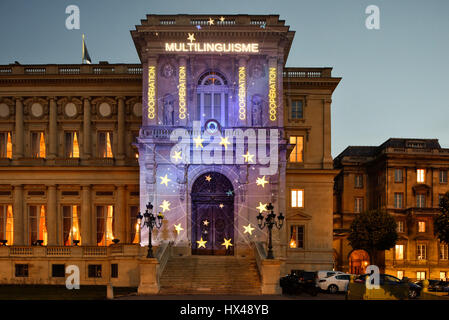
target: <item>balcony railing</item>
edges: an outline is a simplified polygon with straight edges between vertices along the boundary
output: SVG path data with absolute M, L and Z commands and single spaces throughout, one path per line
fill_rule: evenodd
M 0 66 L 0 76 L 19 75 L 81 75 L 85 74 L 104 75 L 119 74 L 138 75 L 142 75 L 142 68 L 141 64 L 103 64 L 91 65 L 87 64 L 65 65 L 24 65 L 13 64 L 7 65 Z
M 314 78 L 331 77 L 331 72 L 332 68 L 285 68 L 283 72 L 283 77 L 286 78 Z

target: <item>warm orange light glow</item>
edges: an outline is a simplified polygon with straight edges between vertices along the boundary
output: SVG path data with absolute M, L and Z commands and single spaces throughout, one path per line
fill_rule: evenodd
M 294 145 L 294 148 L 290 154 L 289 161 L 292 162 L 303 162 L 303 146 L 304 138 L 301 136 L 290 136 L 290 144 Z
M 137 222 L 135 225 L 135 230 L 136 234 L 135 235 L 132 243 L 134 244 L 138 244 L 139 242 L 140 226 Z
M 304 190 L 300 189 L 294 189 L 292 190 L 291 191 L 291 206 L 292 208 L 297 207 L 301 208 L 304 207 Z
M 420 183 L 424 183 L 425 181 L 425 169 L 417 169 L 417 182 Z
M 113 232 L 113 206 L 109 205 L 108 207 L 107 205 L 107 210 L 106 229 L 106 245 L 109 245 L 113 243 L 112 240 L 114 239 Z
M 7 245 L 13 245 L 13 238 L 14 222 L 12 209 L 12 205 L 8 205 L 7 207 L 6 226 L 6 235 Z
M 7 158 L 12 158 L 12 146 L 11 135 L 8 131 L 7 138 Z
M 80 242 L 79 244 L 81 244 L 80 228 L 80 221 L 78 212 L 78 208 L 77 206 L 73 206 L 72 209 L 72 226 L 71 235 L 73 240 L 79 240 Z
M 42 132 L 38 134 L 40 134 L 40 140 L 39 145 L 40 143 L 39 156 L 41 158 L 45 158 L 46 156 L 46 148 L 45 144 L 44 133 Z
M 75 158 L 79 158 L 79 145 L 78 141 L 77 134 L 78 133 L 74 132 L 73 143 L 73 147 L 72 151 L 73 151 L 72 157 Z
M 291 239 L 289 244 L 290 248 L 296 248 L 297 246 L 296 242 L 293 238 Z
M 42 205 L 40 206 L 39 225 L 39 234 L 38 238 L 39 240 L 43 240 L 43 245 L 47 245 L 47 235 L 46 220 L 45 222 L 46 216 L 46 211 L 44 206 Z
M 138 159 L 139 158 L 139 154 L 137 151 L 135 154 L 135 158 Z
M 106 134 L 106 144 L 107 142 L 106 148 L 107 146 L 106 151 L 106 158 L 111 158 L 113 157 L 111 143 L 110 134 L 108 131 Z

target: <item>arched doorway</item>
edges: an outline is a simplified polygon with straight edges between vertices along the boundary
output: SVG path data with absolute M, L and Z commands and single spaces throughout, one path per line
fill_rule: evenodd
M 191 197 L 192 201 L 192 254 L 213 255 L 234 255 L 234 190 L 230 181 L 222 174 L 215 172 L 208 172 L 198 177 L 195 181 L 192 187 Z M 226 240 L 233 245 L 226 248 L 223 244 Z M 202 243 L 197 243 L 202 240 Z
M 353 274 L 364 274 L 365 272 L 366 267 L 370 264 L 370 258 L 368 253 L 364 250 L 355 250 L 353 251 L 352 251 L 349 257 L 349 261 L 350 273 Z

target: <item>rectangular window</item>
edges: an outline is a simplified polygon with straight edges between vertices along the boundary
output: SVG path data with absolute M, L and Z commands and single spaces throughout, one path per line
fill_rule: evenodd
M 394 196 L 394 207 L 399 209 L 403 208 L 403 193 L 395 193 Z
M 424 271 L 417 271 L 417 280 L 425 280 L 426 278 L 426 272 Z
M 424 244 L 418 244 L 417 247 L 417 260 L 426 260 L 427 258 L 426 245 Z
M 293 100 L 291 104 L 291 118 L 294 119 L 302 119 L 303 117 L 303 102 L 300 100 Z
M 397 273 L 397 278 L 402 280 L 404 276 L 404 271 L 398 270 Z
M 446 244 L 442 243 L 441 245 L 440 243 L 440 260 L 448 260 L 448 244 Z
M 356 198 L 355 197 L 354 208 L 354 213 L 359 213 L 363 212 L 364 208 L 364 199 L 360 197 Z
M 0 207 L 0 240 L 7 240 L 6 245 L 13 245 L 14 220 L 12 208 L 12 205 L 5 204 L 1 204 Z
M 397 183 L 402 183 L 403 181 L 403 170 L 401 169 L 395 169 L 394 174 L 394 181 Z
M 29 271 L 28 264 L 15 264 L 15 277 L 28 277 L 29 275 Z
M 355 188 L 363 188 L 363 175 L 355 175 Z
M 11 159 L 12 157 L 12 146 L 11 133 L 9 132 L 0 132 L 0 158 L 7 158 Z
M 80 230 L 81 226 L 81 215 L 80 206 L 74 205 L 70 206 L 62 206 L 63 212 L 63 240 L 65 246 L 71 246 L 77 242 L 77 245 L 81 245 L 81 234 Z
M 290 136 L 289 140 L 290 144 L 294 145 L 294 147 L 291 153 L 289 158 L 289 162 L 292 162 L 299 163 L 303 162 L 303 149 L 304 145 L 303 144 L 304 140 L 303 136 Z
M 106 132 L 99 132 L 98 135 L 98 156 L 101 158 L 112 158 L 113 156 L 112 150 L 113 138 L 112 132 L 108 131 Z
M 418 232 L 423 233 L 427 232 L 426 231 L 426 222 L 424 221 L 418 221 Z
M 34 245 L 38 244 L 38 241 L 42 241 L 42 245 L 47 245 L 47 237 L 46 214 L 46 210 L 44 205 L 30 205 L 29 208 L 29 233 L 30 245 Z
M 443 271 L 442 271 L 440 273 L 440 280 L 445 281 L 446 281 L 447 277 L 447 272 Z
M 304 190 L 302 189 L 295 189 L 291 190 L 291 207 L 294 208 L 303 208 L 304 206 Z
M 44 132 L 31 132 L 31 157 L 36 158 L 45 158 L 46 156 L 46 152 L 45 137 Z
M 101 278 L 102 276 L 102 265 L 95 265 L 92 264 L 88 265 L 88 277 L 91 278 Z
M 422 208 L 426 207 L 426 199 L 425 194 L 417 194 L 416 197 L 417 202 L 417 206 L 418 208 Z
M 404 245 L 396 245 L 395 248 L 395 259 L 398 260 L 403 260 L 404 258 Z
M 425 181 L 425 169 L 417 169 L 417 182 L 420 183 L 424 183 Z
M 292 225 L 290 228 L 290 240 L 289 247 L 292 248 L 304 248 L 304 226 L 300 225 Z
M 114 206 L 110 205 L 105 206 L 96 206 L 97 238 L 97 246 L 107 246 L 111 244 L 114 238 L 113 233 L 113 207 Z
M 52 264 L 52 277 L 66 278 L 65 277 L 65 265 L 63 264 Z
M 403 233 L 404 231 L 404 221 L 397 221 L 397 232 L 399 233 Z
M 131 222 L 130 231 L 130 235 L 131 243 L 138 244 L 139 242 L 140 225 L 137 223 L 137 215 L 139 210 L 138 206 L 131 206 L 130 209 L 130 224 Z
M 66 158 L 79 158 L 79 150 L 78 135 L 76 131 L 72 131 L 74 132 L 65 132 L 65 154 Z
M 114 263 L 116 264 L 111 264 L 111 278 L 118 278 L 118 264 Z
M 442 183 L 447 183 L 448 179 L 448 171 L 446 170 L 440 170 L 439 175 L 439 182 Z

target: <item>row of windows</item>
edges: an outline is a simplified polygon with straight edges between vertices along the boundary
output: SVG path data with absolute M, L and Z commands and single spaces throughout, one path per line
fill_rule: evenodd
M 417 271 L 416 274 L 416 279 L 419 280 L 423 280 L 427 279 L 427 275 L 426 271 Z M 447 272 L 445 271 L 440 271 L 440 280 L 445 281 L 447 281 Z M 404 275 L 404 271 L 402 270 L 398 270 L 397 273 L 397 278 L 402 279 L 403 279 Z
M 64 246 L 78 245 L 82 245 L 81 230 L 82 226 L 80 205 L 64 205 L 62 208 L 62 224 L 63 242 Z M 28 208 L 28 219 L 29 241 L 29 245 L 47 245 L 48 237 L 46 217 L 46 209 L 45 205 L 30 205 Z M 114 224 L 114 206 L 109 205 L 103 206 L 96 206 L 96 242 L 98 246 L 107 246 L 113 243 L 114 235 L 113 236 Z M 6 244 L 11 245 L 14 243 L 14 221 L 12 205 L 0 205 L 0 240 L 7 240 Z M 131 243 L 139 243 L 139 227 L 137 220 L 138 206 L 130 206 L 130 235 Z
M 394 172 L 394 182 L 397 183 L 402 183 L 403 181 L 403 169 L 395 169 Z M 424 169 L 417 169 L 416 176 L 417 174 L 417 183 L 425 183 L 426 170 Z M 356 174 L 354 180 L 354 187 L 357 188 L 363 188 L 363 175 L 361 174 Z M 448 171 L 446 170 L 440 170 L 439 173 L 439 182 L 442 183 L 447 183 L 448 181 Z
M 112 147 L 113 143 L 113 131 L 100 131 L 97 135 L 97 156 L 100 158 L 114 158 Z M 30 148 L 31 146 L 30 154 L 32 158 L 46 158 L 47 153 L 46 146 L 46 140 L 45 133 L 42 131 L 30 132 Z M 64 153 L 66 158 L 80 158 L 79 135 L 78 131 L 69 131 L 64 133 Z M 0 132 L 0 158 L 12 158 L 12 145 L 11 132 Z M 139 134 L 135 131 L 133 134 L 133 140 Z M 137 158 L 137 151 L 135 151 L 135 155 Z
M 417 244 L 416 249 L 416 259 L 419 260 L 427 260 L 427 245 L 425 244 Z M 401 244 L 397 244 L 396 246 L 395 244 L 395 260 L 404 260 L 405 256 L 405 245 Z M 442 260 L 448 260 L 448 245 L 446 244 L 440 244 L 439 251 L 439 259 Z
M 88 278 L 102 278 L 102 264 L 88 264 Z M 65 278 L 66 274 L 65 269 L 66 271 L 66 266 L 63 264 L 52 264 L 52 278 Z M 15 277 L 29 277 L 29 264 L 15 264 Z M 111 278 L 118 278 L 118 264 L 111 264 L 111 272 L 110 274 Z

